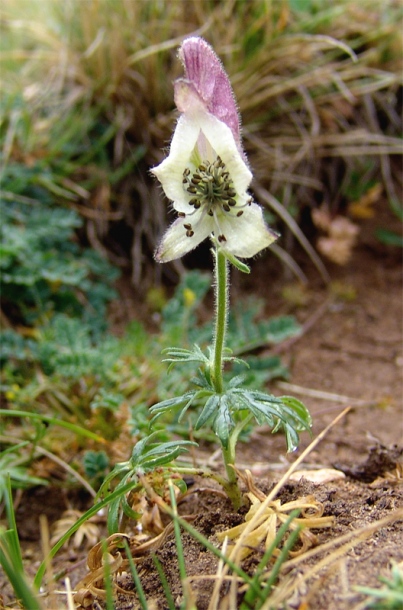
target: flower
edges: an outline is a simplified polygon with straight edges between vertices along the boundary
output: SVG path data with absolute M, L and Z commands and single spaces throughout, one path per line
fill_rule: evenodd
M 201 38 L 193 37 L 185 40 L 179 52 L 185 68 L 185 78 L 175 81 L 175 102 L 181 113 L 172 140 L 168 157 L 159 165 L 151 170 L 159 180 L 167 197 L 173 202 L 173 207 L 178 213 L 178 219 L 168 228 L 155 253 L 156 261 L 167 262 L 185 255 L 210 235 L 218 242 L 223 252 L 236 257 L 250 258 L 277 239 L 277 234 L 268 228 L 263 218 L 262 210 L 247 192 L 252 176 L 241 146 L 238 115 L 230 83 L 220 61 L 210 46 Z

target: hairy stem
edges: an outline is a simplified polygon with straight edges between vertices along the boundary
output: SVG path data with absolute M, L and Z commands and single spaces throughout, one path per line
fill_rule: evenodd
M 215 251 L 215 281 L 216 313 L 215 334 L 213 350 L 213 356 L 211 374 L 213 384 L 217 393 L 223 393 L 223 353 L 225 345 L 225 338 L 227 323 L 228 301 L 228 263 L 226 258 L 222 252 L 217 248 Z
M 215 251 L 215 313 L 216 317 L 215 322 L 215 332 L 211 368 L 211 379 L 217 394 L 222 394 L 224 390 L 223 375 L 223 360 L 225 345 L 225 338 L 227 325 L 228 307 L 228 286 L 229 278 L 228 261 L 225 255 L 221 252 L 218 246 Z M 222 483 L 225 490 L 233 504 L 234 508 L 238 509 L 242 502 L 242 496 L 238 485 L 236 472 L 232 466 L 235 462 L 235 450 L 236 438 L 234 442 L 229 442 L 228 447 L 222 446 L 223 459 L 227 477 L 227 480 Z

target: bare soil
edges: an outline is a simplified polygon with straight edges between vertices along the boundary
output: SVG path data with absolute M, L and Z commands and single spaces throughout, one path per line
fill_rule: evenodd
M 382 247 L 373 236 L 374 223 L 367 222 L 361 232 L 360 242 L 347 267 L 329 267 L 334 288 L 324 287 L 312 270 L 307 267 L 311 282 L 299 303 L 283 298 L 285 281 L 279 277 L 271 286 L 263 258 L 255 264 L 255 290 L 267 299 L 267 314 L 293 311 L 304 326 L 304 335 L 282 348 L 282 356 L 290 369 L 292 387 L 280 383 L 269 389 L 276 394 L 294 394 L 308 405 L 314 420 L 313 435 L 317 435 L 348 405 L 351 409 L 306 458 L 300 468 L 315 470 L 330 466 L 345 473 L 346 478 L 317 484 L 305 480 L 285 483 L 278 496 L 282 503 L 311 494 L 324 506 L 324 515 L 334 515 L 334 527 L 316 531 L 316 549 L 331 540 L 372 524 L 375 528 L 358 544 L 351 543 L 334 562 L 307 580 L 303 576 L 331 551 L 309 557 L 280 574 L 279 587 L 291 576 L 298 582 L 285 606 L 272 606 L 316 610 L 344 610 L 363 607 L 363 595 L 355 590 L 356 586 L 380 587 L 378 577 L 388 575 L 392 561 L 403 562 L 403 510 L 402 448 L 403 428 L 402 275 L 401 252 Z M 28 572 L 35 573 L 41 556 L 38 521 L 40 514 L 46 514 L 50 524 L 59 518 L 66 505 L 82 508 L 90 501 L 84 494 L 66 495 L 62 490 L 39 489 L 23 493 L 18 506 L 17 516 Z M 283 437 L 261 428 L 255 431 L 250 442 L 239 446 L 238 466 L 251 469 L 257 487 L 267 493 L 312 440 L 304 433 L 298 452 L 287 456 Z M 206 483 L 195 479 L 190 482 L 191 495 L 179 508 L 183 514 L 192 515 L 192 525 L 218 546 L 217 533 L 242 522 L 246 508 L 236 513 L 227 499 L 217 492 L 205 490 Z M 215 580 L 203 577 L 216 574 L 216 559 L 186 532 L 182 534 L 187 569 L 198 610 L 208 609 Z M 177 608 L 183 599 L 183 590 L 180 583 L 174 535 L 170 534 L 157 551 Z M 168 606 L 152 559 L 147 553 L 137 565 L 150 608 L 164 609 Z M 87 546 L 75 551 L 70 547 L 56 555 L 53 566 L 55 572 L 63 569 L 70 578 L 73 589 L 86 573 Z M 121 577 L 120 586 L 129 592 L 119 594 L 114 608 L 119 610 L 140 608 L 130 576 Z M 199 459 L 209 460 L 210 466 L 220 468 L 219 458 L 213 454 L 215 448 L 204 446 L 197 453 Z M 253 572 L 263 553 L 259 546 L 242 566 L 249 574 Z M 94 594 L 86 599 L 87 607 L 93 610 L 106 607 L 103 598 Z M 14 608 L 10 589 L 4 584 L 3 593 L 4 603 Z M 221 608 L 233 608 L 225 599 L 228 591 L 223 587 L 221 591 Z M 235 293 L 249 292 L 250 285 L 235 284 Z M 53 609 L 49 598 L 43 606 Z M 385 216 L 385 223 L 394 221 Z

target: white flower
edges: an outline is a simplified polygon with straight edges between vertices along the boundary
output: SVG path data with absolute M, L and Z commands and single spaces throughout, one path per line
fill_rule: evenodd
M 239 127 L 235 104 L 228 79 L 216 55 L 209 45 L 199 38 L 190 38 L 183 43 L 180 54 L 184 62 L 186 74 L 191 80 L 179 79 L 175 84 L 175 101 L 182 114 L 177 124 L 170 147 L 169 156 L 159 165 L 151 170 L 161 183 L 166 195 L 172 202 L 179 217 L 167 230 L 155 254 L 156 261 L 167 262 L 180 257 L 189 252 L 209 236 L 217 240 L 223 251 L 240 258 L 250 258 L 274 242 L 278 235 L 268 228 L 263 218 L 262 209 L 255 203 L 247 192 L 252 176 L 244 158 L 239 139 Z

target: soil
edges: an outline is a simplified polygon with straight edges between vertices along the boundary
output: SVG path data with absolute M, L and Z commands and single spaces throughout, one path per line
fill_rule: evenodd
M 357 586 L 380 587 L 379 576 L 389 576 L 392 562 L 403 562 L 403 456 L 402 449 L 403 427 L 402 277 L 401 252 L 382 246 L 373 236 L 375 221 L 363 223 L 359 242 L 349 263 L 343 267 L 328 267 L 333 281 L 330 289 L 321 283 L 316 272 L 305 265 L 311 281 L 305 290 L 279 276 L 269 288 L 265 259 L 258 260 L 253 271 L 255 292 L 267 299 L 266 313 L 293 312 L 299 319 L 305 331 L 298 339 L 280 347 L 281 355 L 291 372 L 291 386 L 279 381 L 269 389 L 276 394 L 292 394 L 302 399 L 313 414 L 313 439 L 347 407 L 351 408 L 304 459 L 297 470 L 315 471 L 330 467 L 344 473 L 344 478 L 317 483 L 306 480 L 285 482 L 276 497 L 282 504 L 311 494 L 323 506 L 324 514 L 334 518 L 332 527 L 315 530 L 314 550 L 289 561 L 280 573 L 276 591 L 294 582 L 285 601 L 266 607 L 319 610 L 346 610 L 364 608 L 364 595 L 356 590 Z M 56 489 L 37 488 L 24 493 L 18 503 L 17 518 L 27 572 L 34 575 L 41 557 L 38 521 L 40 514 L 46 514 L 51 525 L 69 505 L 81 509 L 91 503 L 84 493 L 71 495 Z M 261 427 L 254 432 L 249 443 L 241 444 L 238 451 L 238 468 L 251 470 L 256 486 L 266 495 L 312 440 L 304 433 L 297 453 L 286 454 L 284 438 Z M 243 522 L 247 508 L 235 511 L 219 489 L 196 478 L 189 482 L 190 496 L 179 505 L 180 514 L 191 515 L 191 525 L 218 546 L 216 534 Z M 182 541 L 190 585 L 198 610 L 210 608 L 217 569 L 216 558 L 190 535 L 183 532 Z M 180 581 L 174 534 L 170 532 L 156 553 L 164 569 L 176 608 L 183 600 L 183 589 Z M 88 571 L 85 564 L 90 547 L 83 545 L 76 551 L 71 545 L 58 553 L 52 564 L 53 573 L 63 570 L 69 576 L 73 590 Z M 168 608 L 151 554 L 144 553 L 136 564 L 150 609 Z M 130 575 L 119 576 L 120 591 L 115 602 L 116 610 L 140 608 Z M 365 527 L 373 527 L 358 540 L 350 539 L 334 561 L 310 576 L 309 571 L 319 567 L 339 546 L 321 551 L 322 545 Z M 221 586 L 219 608 L 236 609 L 242 597 L 241 591 L 234 603 L 228 582 Z M 197 458 L 219 469 L 221 464 L 212 447 L 207 445 L 198 449 Z M 246 572 L 253 574 L 263 551 L 259 545 L 242 564 Z M 95 592 L 84 599 L 83 606 L 94 610 L 106 607 L 102 595 Z M 66 598 L 55 593 L 42 601 L 45 608 L 67 607 Z M 15 607 L 9 585 L 4 585 L 2 594 L 6 607 Z M 235 295 L 250 291 L 250 285 L 235 282 Z M 385 224 L 394 222 L 384 211 Z

